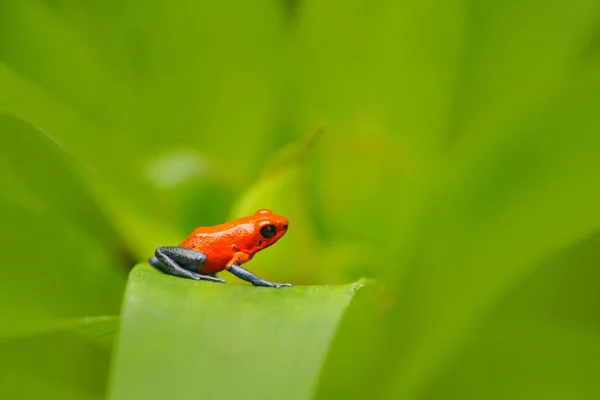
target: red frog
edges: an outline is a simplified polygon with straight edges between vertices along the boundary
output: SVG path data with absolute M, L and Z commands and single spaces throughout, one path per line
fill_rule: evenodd
M 210 227 L 198 227 L 178 246 L 165 246 L 157 248 L 154 256 L 149 261 L 151 265 L 167 274 L 184 278 L 225 283 L 224 279 L 214 276 L 218 272 L 226 270 L 239 278 L 251 283 L 255 286 L 261 286 L 277 288 L 292 286 L 288 283 L 281 284 L 265 281 L 240 266 L 251 260 L 256 253 L 270 246 L 276 242 L 288 231 L 288 220 L 284 217 L 273 213 L 269 210 L 263 209 L 257 211 L 251 216 L 245 217 L 226 223 Z

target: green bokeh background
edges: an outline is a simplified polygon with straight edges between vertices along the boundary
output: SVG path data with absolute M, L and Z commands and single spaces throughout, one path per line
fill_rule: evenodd
M 120 322 L 126 332 L 140 331 L 148 320 L 117 318 L 136 293 L 153 296 L 146 287 L 125 290 L 129 270 L 160 245 L 177 244 L 197 225 L 211 225 L 267 207 L 290 218 L 290 230 L 284 239 L 249 263 L 249 269 L 266 279 L 312 285 L 347 284 L 366 276 L 374 281 L 356 294 L 336 327 L 318 323 L 328 309 L 336 322 L 340 311 L 326 302 L 328 288 L 278 294 L 328 347 L 322 358 L 307 353 L 301 363 L 319 375 L 298 373 L 293 384 L 305 398 L 450 399 L 600 399 L 600 4 L 596 1 L 404 1 L 256 0 L 251 2 L 20 0 L 0 0 L 0 271 L 0 398 L 118 399 L 107 380 L 127 382 L 127 376 L 113 376 Z M 170 315 L 187 338 L 200 323 L 238 317 L 224 309 L 205 304 L 186 311 L 200 320 L 186 325 L 181 315 Z M 199 385 L 231 385 L 236 380 L 221 369 L 194 377 Z M 282 366 L 242 352 L 230 362 L 254 362 L 261 377 Z M 293 398 L 255 388 L 227 388 L 241 398 Z M 135 366 L 136 352 L 122 342 L 117 353 L 122 365 Z M 255 315 L 263 317 L 278 297 L 257 295 Z M 288 320 L 274 334 L 306 341 Z M 182 356 L 178 368 L 198 362 L 226 366 L 222 359 L 189 360 Z M 234 285 L 222 297 L 253 302 Z M 175 290 L 160 297 L 169 305 L 181 300 Z M 198 393 L 186 386 L 173 398 L 190 398 Z M 216 324 L 226 337 L 228 323 Z

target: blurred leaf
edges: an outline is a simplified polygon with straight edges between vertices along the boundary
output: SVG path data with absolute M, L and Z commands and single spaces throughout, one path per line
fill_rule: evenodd
M 123 118 L 123 109 L 131 107 L 131 94 L 129 88 L 115 71 L 109 69 L 94 47 L 90 46 L 88 41 L 73 28 L 68 20 L 47 2 L 25 1 L 6 1 L 1 3 L 0 14 L 0 57 L 5 63 L 45 88 L 83 115 L 94 120 L 106 122 Z M 110 103 L 103 101 L 108 98 L 114 99 Z
M 388 131 L 374 126 L 364 126 L 355 130 L 327 132 L 317 146 L 313 160 L 308 169 L 309 177 L 305 196 L 310 202 L 311 217 L 315 219 L 315 227 L 312 231 L 316 242 L 321 248 L 319 255 L 319 273 L 323 275 L 323 282 L 338 281 L 342 277 L 346 280 L 364 276 L 379 277 L 385 269 L 393 266 L 388 263 L 382 266 L 372 259 L 395 260 L 396 243 L 392 243 L 395 233 L 405 228 L 405 224 L 399 216 L 411 210 L 410 205 L 412 194 L 411 185 L 405 171 L 406 156 Z
M 468 161 L 449 174 L 432 197 L 437 200 L 415 238 L 416 247 L 406 260 L 411 269 L 405 282 L 399 282 L 401 289 L 395 316 L 399 328 L 410 326 L 397 350 L 402 356 L 391 376 L 404 376 L 402 381 L 391 378 L 394 382 L 390 397 L 415 395 L 424 389 L 432 374 L 443 365 L 468 328 L 506 288 L 515 285 L 522 276 L 552 254 L 571 245 L 600 226 L 600 189 L 594 184 L 600 167 L 600 137 L 600 121 L 594 113 L 600 104 L 600 77 L 597 73 L 600 63 L 576 70 L 571 87 L 560 100 L 516 126 L 509 128 L 501 141 L 493 141 L 480 153 L 467 157 Z M 587 365 L 579 364 L 573 368 L 587 369 Z
M 120 247 L 112 229 L 71 170 L 70 162 L 55 144 L 39 131 L 11 117 L 0 116 L 0 130 L 7 134 L 2 149 L 0 176 L 5 184 L 0 198 L 2 219 L 0 230 L 2 259 L 2 279 L 0 283 L 0 315 L 3 321 L 12 321 L 2 325 L 0 336 L 9 332 L 18 332 L 30 326 L 52 324 L 58 319 L 95 315 L 117 314 L 125 276 L 115 265 Z M 36 160 L 23 164 L 22 160 Z
M 138 202 L 125 195 L 110 181 L 99 176 L 87 182 L 91 191 L 102 205 L 102 209 L 109 215 L 113 216 L 112 221 L 133 254 L 139 259 L 148 259 L 158 246 L 176 244 L 181 243 L 182 231 L 169 224 L 163 224 L 158 217 L 154 218 L 152 213 L 145 207 L 140 208 Z
M 114 329 L 114 317 L 81 317 L 89 315 L 114 315 L 118 313 L 125 275 L 117 263 L 122 250 L 121 244 L 112 227 L 82 184 L 76 171 L 82 166 L 75 162 L 54 142 L 41 131 L 13 117 L 0 115 L 0 128 L 4 143 L 0 150 L 0 176 L 4 189 L 0 195 L 0 250 L 2 257 L 0 288 L 0 351 L 2 358 L 0 369 L 0 398 L 102 398 L 108 365 L 108 350 L 111 346 L 110 330 Z M 113 328 L 108 327 L 109 319 L 113 321 Z
M 294 70 L 297 74 L 298 110 L 295 118 L 305 123 L 310 120 L 324 120 L 329 129 L 318 152 L 318 162 L 312 171 L 310 192 L 322 232 L 318 239 L 333 250 L 326 255 L 326 260 L 348 265 L 348 273 L 379 277 L 396 268 L 398 236 L 408 236 L 417 210 L 427 198 L 424 190 L 428 185 L 445 145 L 444 131 L 453 118 L 452 100 L 454 96 L 456 76 L 461 64 L 461 50 L 464 39 L 464 2 L 444 2 L 350 1 L 343 8 L 333 1 L 308 1 L 300 6 L 293 44 L 297 47 Z
M 86 317 L 82 318 L 70 327 L 70 330 L 91 342 L 108 350 L 112 350 L 114 339 L 118 330 L 119 322 L 119 317 L 115 316 L 100 316 L 96 317 Z
M 214 163 L 209 160 L 206 155 L 192 148 L 163 151 L 150 158 L 146 164 L 146 178 L 159 190 L 162 206 L 170 211 L 171 223 L 181 226 L 186 232 L 190 232 L 199 225 L 209 226 L 221 223 L 226 217 L 233 199 L 233 184 L 222 171 L 216 169 Z
M 21 338 L 0 343 L 0 350 L 2 361 L 0 368 L 0 397 L 8 399 L 39 399 L 44 398 L 71 399 L 103 399 L 105 390 L 110 355 L 106 348 L 93 344 L 73 333 L 60 331 L 37 336 Z
M 108 373 L 109 358 L 118 325 L 118 317 L 113 316 L 75 318 L 64 320 L 55 320 L 49 323 L 32 327 L 25 331 L 13 332 L 12 337 L 0 336 L 0 351 L 2 355 L 2 363 L 0 367 L 0 397 L 5 398 L 33 399 L 42 398 L 81 399 L 104 399 L 105 385 Z
M 600 276 L 600 270 L 597 265 L 600 254 L 600 235 L 597 233 L 565 251 L 557 254 L 530 273 L 525 273 L 515 287 L 508 290 L 497 304 L 492 305 L 488 313 L 466 334 L 455 356 L 439 370 L 424 392 L 423 399 L 455 398 L 488 399 L 526 399 L 537 398 L 542 394 L 544 399 L 557 398 L 596 399 L 600 390 L 600 383 L 597 378 L 600 373 L 600 321 L 598 314 L 600 299 L 597 286 Z
M 341 315 L 357 290 L 362 286 L 362 282 L 341 286 L 301 286 L 278 290 L 230 284 L 223 285 L 189 280 L 164 275 L 146 264 L 140 264 L 132 271 L 126 295 L 120 332 L 111 376 L 110 399 L 153 398 L 208 398 L 215 399 L 246 398 L 263 398 L 268 394 L 294 399 L 306 399 L 310 393 L 328 345 Z
M 61 217 L 106 245 L 116 245 L 115 240 L 116 232 L 105 216 L 98 208 L 97 204 L 81 182 L 81 175 L 76 173 L 85 167 L 74 160 L 50 137 L 42 129 L 37 129 L 14 117 L 3 115 L 0 110 L 0 130 L 4 135 L 4 145 L 0 150 L 0 177 L 5 183 L 5 189 L 0 196 L 13 202 L 33 208 L 46 214 L 53 214 Z
M 180 3 L 167 7 L 160 1 L 144 2 L 141 8 L 136 0 L 98 5 L 91 3 L 79 4 L 62 0 L 50 3 L 25 0 L 4 2 L 0 9 L 1 21 L 0 59 L 17 74 L 41 87 L 86 124 L 93 133 L 94 141 L 72 129 L 51 132 L 68 149 L 126 189 L 128 184 L 137 188 L 131 194 L 144 190 L 141 172 L 145 159 L 162 151 L 184 148 L 201 150 L 240 188 L 260 169 L 257 161 L 273 147 L 269 138 L 277 136 L 271 121 L 277 120 L 280 74 L 281 28 L 280 9 L 271 1 L 264 1 L 261 6 L 220 3 Z M 20 114 L 39 114 L 38 104 L 15 104 Z M 101 31 L 118 37 L 118 43 L 106 48 L 107 38 L 97 36 Z M 12 92 L 5 95 L 10 99 L 21 94 Z M 50 127 L 34 122 L 50 131 Z
M 14 341 L 31 337 L 53 334 L 57 332 L 73 332 L 78 334 L 82 337 L 88 339 L 90 343 L 98 345 L 107 350 L 111 350 L 113 340 L 118 328 L 119 317 L 115 316 L 90 316 L 67 319 L 55 319 L 44 323 L 32 324 L 23 329 L 17 330 L 0 332 L 0 342 L 5 342 Z
M 460 118 L 449 123 L 446 133 L 449 144 L 429 166 L 434 174 L 423 174 L 423 184 L 413 196 L 422 200 L 413 204 L 408 224 L 398 224 L 392 235 L 396 242 L 394 262 L 384 267 L 384 276 L 394 294 L 392 310 L 385 317 L 364 323 L 365 329 L 360 336 L 348 331 L 340 331 L 321 378 L 316 398 L 363 398 L 368 395 L 380 398 L 422 398 L 424 393 L 443 394 L 431 385 L 434 377 L 451 362 L 475 325 L 491 311 L 490 307 L 543 260 L 578 241 L 600 226 L 600 189 L 594 184 L 600 170 L 600 120 L 596 111 L 600 104 L 599 57 L 581 57 L 580 51 L 586 46 L 598 13 L 591 2 L 581 1 L 564 13 L 561 4 L 511 2 L 485 5 L 474 3 L 473 27 L 486 32 L 472 37 L 478 45 L 468 49 L 468 60 L 478 60 L 464 65 L 466 71 L 473 71 L 459 80 L 455 107 Z M 505 333 L 510 336 L 523 328 L 547 333 L 543 347 L 554 341 L 564 344 L 580 334 L 587 344 L 596 337 L 596 332 L 586 334 L 567 324 L 551 329 L 553 323 L 525 326 L 516 317 Z M 537 369 L 536 397 L 549 398 L 556 395 L 553 385 L 541 386 L 538 382 L 555 380 L 557 372 L 546 368 L 546 358 L 526 359 L 526 353 L 511 353 L 508 359 Z M 476 392 L 487 398 L 487 384 L 504 382 L 504 377 L 493 374 L 494 363 L 486 359 L 486 364 L 469 367 L 490 370 Z M 582 356 L 583 348 L 574 348 L 576 361 L 569 366 L 580 375 L 589 377 L 588 370 L 599 365 Z M 510 398 L 531 398 L 532 390 L 511 378 Z M 367 346 L 362 363 L 350 364 L 344 350 Z M 349 310 L 348 318 L 369 321 L 368 308 Z M 578 391 L 579 380 L 567 377 L 561 393 Z M 555 28 L 558 23 L 574 25 L 566 37 L 557 38 Z M 481 384 L 470 375 L 455 371 L 454 377 L 475 386 Z M 587 397 L 598 397 L 596 384 L 586 382 Z M 518 36 L 507 38 L 505 26 L 517 25 Z M 567 353 L 557 350 L 553 355 L 564 358 L 557 363 L 570 363 Z M 443 31 L 433 29 L 440 43 L 448 40 Z M 515 348 L 505 347 L 504 352 L 515 351 L 524 341 L 516 339 Z M 516 57 L 515 62 L 495 59 L 504 52 L 505 57 Z M 390 224 L 403 213 L 392 212 Z M 454 390 L 459 399 L 465 397 L 464 391 Z M 461 360 L 480 360 L 467 354 Z

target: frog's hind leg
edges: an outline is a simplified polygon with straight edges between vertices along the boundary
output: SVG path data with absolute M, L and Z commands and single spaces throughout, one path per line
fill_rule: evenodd
M 225 283 L 223 279 L 211 276 L 199 274 L 193 271 L 197 271 L 206 260 L 206 254 L 190 249 L 177 246 L 164 246 L 156 249 L 155 254 L 149 261 L 152 266 L 167 274 L 179 277 L 197 280 L 204 280 L 216 282 Z
M 154 256 L 148 260 L 149 264 L 157 269 L 162 270 L 160 269 L 164 268 L 161 262 Z
M 160 247 L 161 251 L 168 256 L 174 261 L 176 262 L 178 266 L 190 271 L 194 272 L 198 272 L 204 262 L 206 257 L 201 260 L 199 255 L 197 259 L 183 258 L 171 255 L 169 250 L 165 247 Z M 154 267 L 164 272 L 165 267 L 161 261 L 155 256 L 149 259 L 148 262 Z M 205 253 L 196 252 L 202 255 Z

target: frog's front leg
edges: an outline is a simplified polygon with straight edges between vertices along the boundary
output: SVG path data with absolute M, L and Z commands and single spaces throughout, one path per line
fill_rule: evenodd
M 262 279 L 245 269 L 239 265 L 233 264 L 229 264 L 226 268 L 228 271 L 237 277 L 250 283 L 255 286 L 271 287 L 275 288 L 288 287 L 293 286 L 288 283 L 281 284 L 268 281 Z
M 199 270 L 200 266 L 206 261 L 206 256 L 204 253 L 190 249 L 177 246 L 164 246 L 156 249 L 155 256 L 149 260 L 150 264 L 161 271 L 167 274 L 179 277 L 197 280 L 204 280 L 216 282 L 225 283 L 223 279 L 217 277 L 199 274 L 191 270 Z

